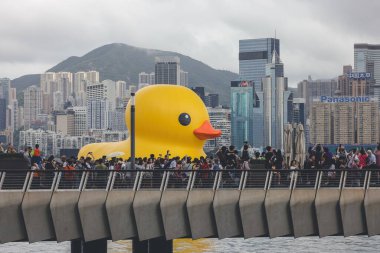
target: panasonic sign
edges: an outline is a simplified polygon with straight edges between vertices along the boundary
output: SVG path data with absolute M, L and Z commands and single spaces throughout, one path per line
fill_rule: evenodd
M 320 98 L 320 102 L 331 103 L 344 103 L 361 102 L 370 102 L 370 97 L 366 96 L 350 97 L 337 97 L 321 96 Z

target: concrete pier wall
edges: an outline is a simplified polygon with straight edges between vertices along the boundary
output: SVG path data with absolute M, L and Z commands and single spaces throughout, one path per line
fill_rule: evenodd
M 343 230 L 344 236 L 350 236 L 367 233 L 367 230 L 365 217 L 364 204 L 364 200 L 365 190 L 361 188 L 344 188 L 341 193 L 340 202 L 339 201 L 342 220 Z
M 264 204 L 265 200 L 266 191 L 262 189 L 244 189 L 241 193 L 239 201 L 239 207 L 243 230 L 244 238 L 250 238 L 260 236 L 264 236 L 268 235 L 268 227 L 266 219 L 265 208 Z
M 213 189 L 194 189 L 189 192 L 187 203 L 187 209 L 191 231 L 192 237 L 193 239 L 197 239 L 207 237 L 217 237 L 217 230 L 215 222 L 213 207 L 214 191 Z
M 50 208 L 51 214 L 56 236 L 57 242 L 76 240 L 74 239 L 79 239 L 83 236 L 81 224 L 78 209 L 78 202 L 80 195 L 80 191 L 55 191 L 51 199 Z
M 105 204 L 108 192 L 105 190 L 86 190 L 81 193 L 78 204 L 78 209 L 83 232 L 84 239 L 86 242 L 91 241 L 108 238 L 112 237 L 111 236 L 107 216 Z
M 380 188 L 369 188 L 366 192 L 364 200 L 364 207 L 365 211 L 366 223 L 369 237 L 370 236 L 379 235 L 380 233 L 380 220 L 379 216 L 380 212 Z
M 106 204 L 106 209 L 111 235 L 113 241 L 121 240 L 136 237 L 137 235 L 137 229 L 135 224 L 135 220 L 133 212 L 133 200 L 135 195 L 135 191 L 131 190 L 113 190 L 108 193 Z
M 319 188 L 317 192 L 315 200 L 316 215 L 317 219 L 319 234 L 320 237 L 335 235 L 340 235 L 343 233 L 341 217 L 339 207 L 339 202 L 341 190 L 336 188 Z
M 289 189 L 268 189 L 265 200 L 265 209 L 268 226 L 269 234 L 271 238 L 282 236 L 286 236 L 294 234 L 293 233 L 291 216 L 289 202 L 290 202 L 291 190 Z
M 52 192 L 48 190 L 44 191 L 29 191 L 25 192 L 23 200 L 21 207 L 24 220 L 28 237 L 30 243 L 39 241 L 48 240 L 55 240 L 55 233 L 50 211 L 50 203 L 52 195 Z
M 315 201 L 316 189 L 312 188 L 311 189 L 305 188 L 297 188 L 293 190 L 290 201 L 290 208 L 294 235 L 296 238 L 299 237 L 313 235 L 318 235 L 318 228 L 316 216 L 314 203 Z
M 188 195 L 188 191 L 179 189 L 178 190 L 172 189 L 166 189 L 163 193 L 161 198 L 160 205 L 166 240 L 171 240 L 176 238 L 187 237 L 191 237 L 190 226 L 186 206 L 187 199 Z
M 138 236 L 140 241 L 165 236 L 162 220 L 161 212 L 160 208 L 161 192 L 160 190 L 145 190 L 141 189 L 136 192 L 135 197 L 133 203 L 133 209 L 137 228 Z
M 27 240 L 27 235 L 25 225 L 23 219 L 21 208 L 24 192 L 20 191 L 0 191 L 0 243 L 5 243 L 14 241 Z
M 215 217 L 216 224 L 219 240 L 224 238 L 242 236 L 243 234 L 242 222 L 240 217 L 239 206 L 240 190 L 230 189 L 218 189 L 215 193 L 213 204 L 213 208 Z

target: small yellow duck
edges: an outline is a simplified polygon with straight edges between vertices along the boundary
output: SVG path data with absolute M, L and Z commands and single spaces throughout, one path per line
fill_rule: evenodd
M 177 156 L 181 157 L 185 156 L 198 157 L 205 155 L 203 148 L 205 140 L 218 137 L 222 134 L 220 130 L 216 130 L 211 126 L 208 113 L 206 108 L 199 96 L 190 89 L 183 86 L 175 85 L 152 85 L 143 88 L 136 93 L 135 100 L 135 151 L 136 157 L 148 157 L 153 153 L 157 158 L 160 154 L 164 155 L 168 149 L 172 157 Z M 127 140 L 119 142 L 99 143 L 95 143 L 84 146 L 79 152 L 78 157 L 85 157 L 91 154 L 95 160 L 113 153 L 119 153 L 121 158 L 126 159 L 130 158 L 130 137 Z M 125 117 L 127 128 L 130 129 L 130 103 L 128 103 Z

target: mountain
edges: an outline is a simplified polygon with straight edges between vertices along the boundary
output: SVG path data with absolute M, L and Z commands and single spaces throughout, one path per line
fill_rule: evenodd
M 185 71 L 189 72 L 189 86 L 204 86 L 207 92 L 220 94 L 221 103 L 225 105 L 229 105 L 230 81 L 238 78 L 238 74 L 228 71 L 214 69 L 203 63 L 190 57 L 177 53 L 173 52 L 139 48 L 119 43 L 115 43 L 102 46 L 93 50 L 81 57 L 73 56 L 65 60 L 48 70 L 53 72 L 66 71 L 73 72 L 94 70 L 99 71 L 101 80 L 109 79 L 114 81 L 123 80 L 129 83 L 138 83 L 138 74 L 141 72 L 154 72 L 155 60 L 155 56 L 179 56 L 181 68 Z
M 30 75 L 25 75 L 12 80 L 12 87 L 16 88 L 18 92 L 20 92 L 32 85 L 36 85 L 39 86 L 40 84 L 40 74 L 28 74 Z

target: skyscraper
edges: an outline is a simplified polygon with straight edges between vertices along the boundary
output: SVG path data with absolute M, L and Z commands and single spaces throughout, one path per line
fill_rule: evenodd
M 0 98 L 1 98 L 5 99 L 6 103 L 6 107 L 7 106 L 9 105 L 10 95 L 11 86 L 10 83 L 11 83 L 9 78 L 0 78 Z
M 6 102 L 7 101 L 3 98 L 0 98 L 0 131 L 2 131 L 6 129 L 6 118 L 7 120 L 6 114 L 7 116 L 6 111 L 7 107 Z
M 354 44 L 354 72 L 366 72 L 371 74 L 371 77 L 369 81 L 370 90 L 373 95 L 378 101 L 380 109 L 380 44 L 376 45 L 372 44 L 367 44 L 364 43 L 360 44 Z
M 200 87 L 195 87 L 191 88 L 202 100 L 205 104 L 205 88 L 202 86 L 198 86 Z
M 257 91 L 261 91 L 261 79 L 266 76 L 266 64 L 271 62 L 272 56 L 273 51 L 276 51 L 279 56 L 280 54 L 280 40 L 273 38 L 265 38 L 261 39 L 255 39 L 239 40 L 239 75 L 242 80 L 254 80 L 255 90 Z
M 305 109 L 306 117 L 310 116 L 311 107 L 313 102 L 313 98 L 323 96 L 334 96 L 335 92 L 338 88 L 338 84 L 336 79 L 322 79 L 314 80 L 309 76 L 308 80 L 302 80 L 304 81 L 298 83 L 297 90 L 299 92 L 297 92 L 300 97 L 305 99 Z
M 292 119 L 289 119 L 289 123 L 300 123 L 305 126 L 306 121 L 305 114 L 305 100 L 302 98 L 294 98 L 293 101 L 293 115 Z
M 264 145 L 269 145 L 276 148 L 283 148 L 283 131 L 284 123 L 288 122 L 287 115 L 288 117 L 288 100 L 292 98 L 287 90 L 287 79 L 284 75 L 284 66 L 279 57 L 276 51 L 273 51 L 271 63 L 266 64 L 266 77 L 262 79 L 263 95 L 263 115 L 264 119 L 263 123 L 264 135 Z
M 219 106 L 219 94 L 209 94 L 205 96 L 205 104 L 207 107 L 211 107 L 214 108 Z
M 176 56 L 172 57 L 167 56 L 165 57 L 156 57 L 155 60 L 155 83 L 158 84 L 180 84 L 180 61 L 179 57 Z
M 232 81 L 231 84 L 231 138 L 232 144 L 239 148 L 247 141 L 251 144 L 254 142 L 253 135 L 254 130 L 253 127 L 253 109 L 255 102 L 254 92 L 254 88 L 253 81 Z

